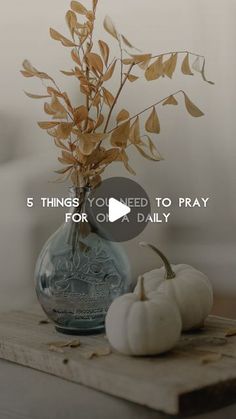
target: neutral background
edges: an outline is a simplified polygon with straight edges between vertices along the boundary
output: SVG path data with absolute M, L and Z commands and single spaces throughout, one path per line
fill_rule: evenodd
M 185 210 L 173 208 L 171 222 L 167 225 L 150 225 L 140 238 L 125 244 L 132 263 L 134 279 L 137 274 L 160 263 L 145 250 L 138 249 L 138 239 L 145 239 L 160 245 L 175 262 L 191 263 L 208 274 L 214 285 L 216 293 L 236 295 L 235 274 L 235 215 L 236 205 L 235 166 L 236 151 L 235 138 L 235 65 L 236 61 L 235 34 L 236 1 L 228 0 L 172 0 L 118 1 L 100 0 L 97 19 L 97 37 L 107 40 L 116 47 L 115 42 L 103 31 L 102 22 L 105 15 L 110 15 L 116 23 L 118 29 L 143 51 L 155 53 L 173 50 L 189 50 L 206 56 L 207 62 L 206 68 L 208 77 L 216 82 L 215 87 L 204 83 L 199 74 L 194 77 L 186 77 L 177 71 L 172 81 L 165 79 L 147 83 L 142 78 L 123 93 L 119 106 L 129 108 L 131 113 L 135 113 L 155 101 L 181 88 L 185 90 L 196 104 L 205 112 L 205 117 L 198 119 L 191 118 L 185 111 L 184 106 L 160 108 L 161 132 L 156 141 L 159 150 L 166 160 L 156 164 L 145 161 L 137 155 L 131 155 L 132 163 L 137 172 L 136 180 L 142 184 L 151 196 L 170 197 L 174 200 L 179 196 L 200 197 L 210 196 L 210 203 L 207 209 Z M 63 214 L 55 210 L 26 210 L 25 197 L 32 196 L 66 194 L 65 186 L 48 183 L 55 178 L 51 171 L 57 168 L 57 150 L 53 148 L 50 138 L 38 129 L 35 121 L 44 119 L 41 102 L 33 102 L 22 94 L 24 89 L 38 93 L 42 91 L 41 82 L 22 78 L 19 72 L 21 63 L 26 57 L 39 69 L 57 76 L 57 80 L 76 98 L 81 99 L 76 81 L 62 77 L 57 70 L 70 68 L 69 51 L 49 38 L 47 29 L 51 26 L 69 36 L 63 19 L 69 4 L 67 0 L 34 1 L 22 0 L 18 2 L 4 2 L 1 8 L 0 25 L 1 74 L 0 81 L 0 183 L 1 203 L 0 248 L 0 309 L 23 304 L 32 298 L 32 280 L 35 258 L 44 241 L 63 219 Z M 118 166 L 107 174 L 127 175 Z

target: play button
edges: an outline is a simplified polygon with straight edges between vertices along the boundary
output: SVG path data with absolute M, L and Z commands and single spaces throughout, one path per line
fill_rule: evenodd
M 151 208 L 149 198 L 144 189 L 136 182 L 127 178 L 119 177 L 114 177 L 104 181 L 95 189 L 91 191 L 87 204 L 87 213 L 90 214 L 89 219 L 94 231 L 99 233 L 103 237 L 108 240 L 115 242 L 122 242 L 131 240 L 142 233 L 149 221 L 149 216 L 151 212 Z
M 131 210 L 127 205 L 123 204 L 119 201 L 113 198 L 110 198 L 109 201 L 109 221 L 112 223 L 122 218 L 127 215 L 131 212 Z

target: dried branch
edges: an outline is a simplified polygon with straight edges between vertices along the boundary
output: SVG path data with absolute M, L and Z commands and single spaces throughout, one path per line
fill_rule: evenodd
M 160 104 L 167 106 L 177 106 L 178 102 L 176 96 L 182 92 L 187 112 L 194 117 L 199 117 L 204 114 L 190 99 L 182 89 L 156 102 L 131 117 L 128 109 L 120 109 L 116 116 L 116 126 L 109 130 L 109 125 L 115 108 L 127 81 L 134 83 L 140 78 L 132 73 L 133 67 L 140 67 L 145 73 L 146 81 L 156 80 L 162 77 L 172 78 L 176 70 L 179 56 L 185 54 L 180 70 L 186 76 L 193 76 L 195 72 L 201 73 L 203 81 L 213 84 L 205 76 L 205 56 L 185 50 L 164 52 L 156 55 L 142 53 L 123 35 L 119 33 L 111 19 L 107 16 L 104 21 L 104 28 L 109 35 L 118 42 L 120 55 L 109 62 L 110 54 L 110 46 L 104 41 L 98 40 L 100 55 L 93 44 L 93 38 L 98 0 L 91 0 L 92 4 L 91 10 L 87 9 L 81 2 L 71 1 L 71 9 L 66 12 L 66 21 L 71 37 L 70 39 L 51 28 L 50 32 L 51 38 L 70 50 L 74 68 L 61 72 L 68 77 L 75 77 L 79 82 L 85 105 L 80 103 L 74 107 L 67 93 L 63 92 L 53 78 L 46 73 L 38 70 L 26 59 L 23 63 L 22 75 L 27 78 L 34 77 L 40 79 L 48 94 L 41 94 L 25 93 L 32 99 L 46 99 L 48 103 L 44 103 L 44 111 L 50 120 L 39 122 L 40 128 L 46 130 L 60 151 L 58 160 L 64 166 L 56 171 L 63 180 L 70 178 L 75 186 L 81 186 L 88 184 L 95 186 L 101 181 L 101 176 L 108 165 L 116 161 L 122 162 L 124 166 L 131 174 L 136 174 L 130 166 L 126 149 L 131 146 L 145 158 L 152 161 L 158 161 L 162 159 L 150 135 L 159 135 L 161 128 L 161 124 L 156 108 Z M 120 61 L 120 84 L 115 94 L 103 85 L 116 76 L 117 61 Z M 147 111 L 151 111 L 145 123 L 145 133 L 141 133 L 141 118 Z M 190 56 L 196 57 L 194 63 L 189 60 Z M 106 116 L 104 111 L 109 108 Z

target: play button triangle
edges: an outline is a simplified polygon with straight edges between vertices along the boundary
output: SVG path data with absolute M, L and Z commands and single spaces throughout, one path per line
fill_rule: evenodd
M 131 210 L 128 206 L 113 198 L 110 198 L 109 201 L 109 221 L 112 223 L 118 220 L 131 212 Z

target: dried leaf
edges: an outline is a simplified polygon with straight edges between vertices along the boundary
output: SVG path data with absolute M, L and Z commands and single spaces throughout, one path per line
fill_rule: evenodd
M 71 52 L 71 56 L 74 62 L 80 66 L 81 66 L 81 61 L 80 59 L 78 50 L 75 47 Z
M 207 354 L 203 356 L 202 356 L 200 360 L 201 364 L 206 364 L 215 362 L 219 361 L 222 357 L 222 354 L 220 353 L 211 353 Z
M 188 75 L 193 75 L 193 74 L 190 67 L 189 58 L 189 54 L 187 53 L 183 61 L 181 68 L 183 74 Z
M 22 75 L 26 77 L 36 77 L 42 79 L 54 81 L 49 75 L 43 72 L 38 71 L 35 67 L 34 68 L 28 60 L 24 60 L 23 65 L 23 67 L 25 71 L 21 71 Z
M 65 122 L 64 123 L 60 123 L 57 128 L 57 138 L 60 139 L 64 140 L 68 138 L 70 135 L 72 131 L 73 125 L 73 123 L 69 123 Z
M 88 118 L 88 112 L 87 108 L 83 105 L 78 107 L 74 110 L 74 119 L 76 124 L 79 124 L 84 121 Z
M 123 163 L 125 167 L 129 173 L 135 176 L 136 174 L 136 173 L 129 164 L 129 161 L 128 156 L 124 149 L 122 149 L 120 153 L 120 156 Z
M 24 60 L 22 65 L 26 72 L 32 73 L 33 75 L 39 72 L 38 71 L 35 67 L 32 66 L 32 65 L 28 60 Z
M 95 19 L 95 15 L 93 11 L 89 10 L 86 14 L 87 19 L 92 23 L 93 23 Z
M 201 73 L 202 75 L 203 80 L 212 85 L 216 84 L 215 83 L 206 79 L 205 72 L 205 65 L 206 61 L 204 57 L 204 59 Z
M 152 111 L 145 125 L 146 131 L 151 133 L 155 133 L 159 134 L 160 132 L 160 124 L 159 120 L 155 107 L 153 107 Z
M 98 42 L 101 54 L 103 58 L 105 65 L 107 66 L 109 58 L 109 56 L 110 52 L 109 47 L 106 42 L 105 42 L 101 40 L 98 41 Z
M 159 161 L 163 160 L 162 156 L 160 154 L 157 149 L 155 145 L 149 136 L 146 136 L 146 137 L 148 141 L 148 146 L 151 153 L 152 157 L 155 161 Z
M 101 96 L 99 92 L 98 91 L 92 100 L 92 104 L 91 105 L 97 108 L 98 108 L 101 102 Z M 99 109 L 98 110 L 99 112 Z
M 115 60 L 113 64 L 108 68 L 103 77 L 103 81 L 107 81 L 111 79 L 113 75 L 116 65 L 117 61 Z
M 141 140 L 140 135 L 140 122 L 139 117 L 137 117 L 134 122 L 131 126 L 130 128 L 129 139 L 132 144 L 140 144 Z
M 64 162 L 65 163 L 71 165 L 69 164 L 75 165 L 73 164 L 77 164 L 77 160 L 76 159 L 73 155 L 72 153 L 66 151 L 62 151 L 62 158 Z
M 121 37 L 125 45 L 130 48 L 133 49 L 135 48 L 129 41 L 125 36 L 121 35 Z
M 102 89 L 105 103 L 110 107 L 112 107 L 113 104 L 115 99 L 111 92 L 106 89 L 103 87 Z
M 64 174 L 60 175 L 59 178 L 56 179 L 55 182 L 63 182 L 67 180 L 67 178 L 68 180 L 70 176 L 73 169 L 72 167 L 71 169 Z
M 82 154 L 86 156 L 89 156 L 94 150 L 100 142 L 107 138 L 107 134 L 103 133 L 88 133 L 84 134 L 80 134 L 79 137 L 79 149 Z
M 90 360 L 95 357 L 98 357 L 111 355 L 112 352 L 110 347 L 106 347 L 108 348 L 97 348 L 97 349 L 85 352 L 82 354 L 84 358 Z
M 75 72 L 73 70 L 71 71 L 60 70 L 61 73 L 67 76 L 75 76 Z
M 141 146 L 137 145 L 135 146 L 136 148 L 140 153 L 143 157 L 150 161 L 160 161 L 162 160 L 161 156 L 156 158 L 152 157 L 154 156 L 149 155 L 143 150 Z
M 95 11 L 97 6 L 98 0 L 93 0 L 93 11 Z
M 201 60 L 202 61 L 200 57 L 199 56 L 197 57 L 196 58 L 192 66 L 192 70 L 193 69 L 198 72 L 201 73 L 202 71 L 202 64 Z
M 52 39 L 56 40 L 61 42 L 63 46 L 68 47 L 73 47 L 77 45 L 65 37 L 55 30 L 51 28 L 50 29 L 50 34 Z
M 104 27 L 107 32 L 116 39 L 118 40 L 119 38 L 118 39 L 118 34 L 114 24 L 109 16 L 106 16 L 104 22 Z
M 58 347 L 53 345 L 51 345 L 48 347 L 49 351 L 50 351 L 63 354 L 64 352 L 63 348 Z
M 236 336 L 236 328 L 231 328 L 227 330 L 226 329 L 225 336 L 226 337 L 231 337 Z
M 176 105 L 174 106 L 178 105 L 178 100 L 177 102 L 176 98 L 172 95 L 170 96 L 163 102 L 163 106 L 168 105 Z
M 125 74 L 127 77 L 127 78 L 130 82 L 134 82 L 138 80 L 140 78 L 134 75 L 125 73 Z
M 54 128 L 60 124 L 60 122 L 38 122 L 39 127 L 46 130 L 53 128 Z
M 68 172 L 72 167 L 73 166 L 68 166 L 68 167 L 55 171 L 55 173 L 60 174 L 64 174 Z
M 122 109 L 118 114 L 116 118 L 117 123 L 119 124 L 119 123 L 128 119 L 129 119 L 130 115 L 128 111 L 124 109 Z
M 111 148 L 113 149 L 106 150 L 102 153 L 100 154 L 100 158 L 99 156 L 95 165 L 94 165 L 95 167 L 107 165 L 113 162 L 114 161 L 116 161 L 119 155 L 119 149 L 117 148 Z M 96 159 L 95 155 L 94 158 Z
M 35 99 L 39 99 L 48 98 L 51 96 L 47 95 L 42 95 L 32 94 L 25 91 L 23 92 L 30 98 Z
M 27 78 L 30 78 L 35 77 L 35 74 L 33 74 L 23 70 L 20 71 L 23 76 Z
M 190 115 L 194 117 L 200 117 L 204 115 L 204 114 L 189 98 L 186 94 L 185 92 L 184 95 L 186 108 Z
M 95 124 L 94 129 L 96 129 L 100 127 L 104 122 L 104 118 L 105 119 L 103 115 L 104 114 L 100 114 L 98 119 L 96 123 Z
M 74 340 L 70 342 L 69 347 L 72 348 L 78 348 L 81 344 L 80 340 L 78 339 L 76 340 Z
M 150 55 L 150 58 L 146 59 L 148 60 L 145 60 L 138 64 L 138 65 L 142 70 L 146 71 L 146 70 L 148 67 L 150 63 L 152 57 Z
M 111 138 L 110 140 L 112 145 L 115 147 L 119 147 L 123 148 L 127 146 L 128 136 L 129 138 L 130 125 L 130 121 L 127 121 L 118 126 L 112 133 Z
M 126 59 L 128 58 L 124 59 L 123 58 L 122 63 L 125 65 L 129 65 L 134 64 L 134 60 L 131 58 Z
M 79 339 L 75 339 L 77 340 L 63 341 L 51 342 L 47 344 L 49 347 L 58 348 L 78 348 L 81 344 L 81 343 Z
M 71 33 L 72 37 L 74 37 L 74 33 L 76 29 L 77 25 L 77 19 L 76 15 L 73 11 L 69 10 L 66 14 L 66 21 L 69 29 Z
M 53 94 L 52 99 L 50 106 L 51 110 L 55 112 L 54 113 L 53 118 L 56 119 L 65 119 L 67 116 L 67 112 L 65 108 L 58 99 L 58 98 L 55 94 L 54 96 Z
M 164 62 L 163 66 L 163 70 L 164 74 L 168 76 L 170 78 L 172 78 L 174 72 L 176 68 L 177 63 L 178 55 L 177 53 L 173 53 L 170 58 L 165 62 Z
M 55 139 L 54 137 L 54 142 L 57 147 L 66 151 L 72 152 L 70 151 L 72 151 L 71 146 L 72 145 L 67 146 L 66 143 L 63 143 L 62 140 L 61 140 L 56 137 Z
M 146 62 L 151 59 L 152 55 L 150 54 L 134 54 L 136 55 L 132 55 L 133 61 L 136 64 L 140 64 L 144 62 Z
M 71 9 L 75 12 L 82 15 L 86 15 L 88 11 L 80 2 L 76 1 L 72 1 L 71 4 Z
M 156 80 L 161 76 L 163 75 L 163 56 L 160 56 L 159 58 L 146 69 L 145 76 L 148 81 Z
M 103 73 L 103 62 L 101 58 L 98 54 L 94 53 L 87 53 L 87 55 L 86 56 L 89 67 L 96 71 L 97 72 L 101 74 Z

